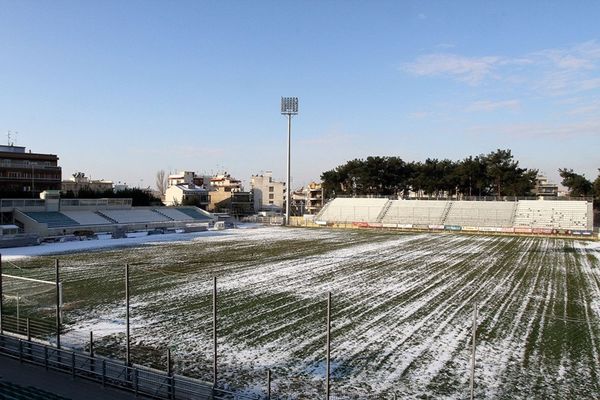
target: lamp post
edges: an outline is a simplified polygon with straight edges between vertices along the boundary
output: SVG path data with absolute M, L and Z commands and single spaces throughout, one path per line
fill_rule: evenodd
M 290 175 L 291 153 L 291 122 L 292 116 L 298 114 L 298 97 L 281 97 L 281 114 L 288 118 L 288 131 L 287 154 L 287 168 L 286 191 L 286 204 L 285 225 L 289 225 L 290 213 L 291 192 L 290 183 Z

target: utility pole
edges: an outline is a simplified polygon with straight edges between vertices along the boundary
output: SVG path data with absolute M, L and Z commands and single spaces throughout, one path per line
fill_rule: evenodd
M 291 189 L 291 140 L 291 122 L 292 116 L 298 114 L 298 97 L 281 97 L 281 114 L 287 117 L 288 121 L 288 129 L 287 152 L 287 165 L 286 172 L 287 176 L 286 181 L 286 204 L 285 225 L 289 225 L 290 215 Z

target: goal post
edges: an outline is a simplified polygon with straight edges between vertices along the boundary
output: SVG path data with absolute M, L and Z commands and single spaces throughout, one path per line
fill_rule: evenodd
M 48 322 L 49 316 L 56 313 L 57 306 L 56 302 L 57 282 L 26 277 L 8 274 L 1 274 L 2 294 L 3 298 L 2 303 L 2 317 L 4 330 L 15 330 L 21 334 L 28 318 L 48 326 L 48 328 L 55 325 Z M 60 318 L 62 321 L 63 295 L 62 282 L 58 282 L 58 309 L 60 313 Z

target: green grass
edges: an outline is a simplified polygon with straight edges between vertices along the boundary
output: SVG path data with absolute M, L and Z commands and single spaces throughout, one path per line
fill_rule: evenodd
M 297 393 L 310 398 L 321 394 L 323 386 L 325 300 L 327 291 L 333 292 L 332 356 L 334 361 L 334 394 L 383 399 L 395 392 L 403 398 L 464 397 L 468 387 L 471 310 L 475 302 L 480 308 L 476 386 L 480 398 L 600 398 L 598 379 L 600 344 L 600 250 L 583 242 L 555 239 L 445 235 L 418 235 L 373 231 L 339 231 L 276 228 L 228 234 L 185 243 L 173 243 L 60 255 L 65 301 L 65 322 L 71 329 L 99 318 L 123 319 L 124 265 L 130 263 L 134 361 L 157 367 L 163 366 L 167 346 L 172 349 L 177 371 L 211 381 L 212 276 L 219 277 L 219 342 L 223 380 L 238 388 L 262 384 L 267 368 L 273 369 L 280 395 Z M 53 280 L 53 257 L 36 257 L 16 261 L 7 273 Z M 97 352 L 123 357 L 123 334 L 114 334 L 97 341 Z M 29 306 L 28 314 L 48 318 L 52 315 L 52 308 Z

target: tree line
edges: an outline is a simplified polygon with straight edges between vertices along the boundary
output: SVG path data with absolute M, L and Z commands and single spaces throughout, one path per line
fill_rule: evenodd
M 598 177 L 592 182 L 583 175 L 575 173 L 572 169 L 562 168 L 558 170 L 562 180 L 561 184 L 569 189 L 570 196 L 574 197 L 587 196 L 587 197 L 594 196 L 596 203 L 600 202 L 600 168 L 598 169 L 599 173 Z
M 378 156 L 352 160 L 331 170 L 323 172 L 321 176 L 326 197 L 333 197 L 344 195 L 407 195 L 411 191 L 432 197 L 453 195 L 472 196 L 527 196 L 535 186 L 538 170 L 521 168 L 509 149 L 499 149 L 484 155 L 472 156 L 456 161 L 445 159 L 441 160 L 429 158 L 424 161 L 407 162 L 398 157 L 382 157 Z
M 61 197 L 68 199 L 75 198 L 86 199 L 109 198 L 132 198 L 132 206 L 162 206 L 163 204 L 161 200 L 153 195 L 150 191 L 139 188 L 129 188 L 116 192 L 111 189 L 103 191 L 95 191 L 88 188 L 82 188 L 76 193 L 70 190 L 62 193 Z

